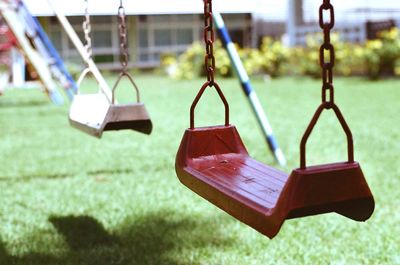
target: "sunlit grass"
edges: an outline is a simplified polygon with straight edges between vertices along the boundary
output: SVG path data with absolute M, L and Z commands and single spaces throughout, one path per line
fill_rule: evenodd
M 359 79 L 338 79 L 336 99 L 353 131 L 355 141 L 356 159 L 360 162 L 376 199 L 376 211 L 368 223 L 356 223 L 334 214 L 288 221 L 274 240 L 270 240 L 242 224 L 196 195 L 179 183 L 174 170 L 175 155 L 184 131 L 189 125 L 189 106 L 203 80 L 177 82 L 162 77 L 142 76 L 136 79 L 155 126 L 151 137 L 129 132 L 105 133 L 102 140 L 95 139 L 71 128 L 67 122 L 68 106 L 58 107 L 51 105 L 45 96 L 36 90 L 8 91 L 0 100 L 0 191 L 0 264 L 203 264 L 400 264 L 400 188 L 399 158 L 400 154 L 400 81 L 391 80 L 372 83 Z M 266 83 L 260 80 L 253 82 L 269 117 L 279 142 L 288 160 L 287 172 L 298 166 L 300 138 L 320 100 L 320 82 L 308 79 L 286 78 Z M 236 125 L 251 154 L 259 160 L 276 166 L 236 79 L 219 81 L 231 105 L 231 122 Z M 310 164 L 346 159 L 345 138 L 332 114 L 327 112 L 308 143 L 308 155 Z M 218 98 L 211 91 L 206 93 L 196 112 L 196 124 L 209 125 L 223 122 L 223 109 Z M 125 87 L 118 93 L 121 101 L 133 100 L 134 94 Z M 94 82 L 88 81 L 87 85 L 94 87 Z

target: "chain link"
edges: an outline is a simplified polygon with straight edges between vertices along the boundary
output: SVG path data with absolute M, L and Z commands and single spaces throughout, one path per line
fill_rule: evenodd
M 85 47 L 88 57 L 88 59 L 92 59 L 93 53 L 92 47 L 91 30 L 91 24 L 89 10 L 89 4 L 88 0 L 85 0 L 85 18 L 82 25 L 86 42 Z
M 214 47 L 215 35 L 213 27 L 212 1 L 213 0 L 204 0 L 204 20 L 205 24 L 204 31 L 204 39 L 206 46 L 205 64 L 205 68 L 207 75 L 207 79 L 209 83 L 209 87 L 214 85 L 215 66 Z
M 335 64 L 335 51 L 334 47 L 331 42 L 331 31 L 335 25 L 335 21 L 334 8 L 330 1 L 331 0 L 323 0 L 323 2 L 319 9 L 319 25 L 323 31 L 324 39 L 323 43 L 320 48 L 320 65 L 322 69 L 322 102 L 326 104 L 326 108 L 331 108 L 334 103 L 334 97 L 333 74 L 333 68 Z M 324 11 L 329 11 L 329 21 L 326 21 L 324 15 Z M 326 52 L 328 55 L 329 61 L 326 61 Z M 328 97 L 328 93 L 329 91 L 329 100 Z
M 122 0 L 120 0 L 120 5 L 118 9 L 119 32 L 120 38 L 121 59 L 121 63 L 123 68 L 123 72 L 126 73 L 128 70 L 129 55 L 128 48 L 127 32 L 126 19 L 126 15 Z

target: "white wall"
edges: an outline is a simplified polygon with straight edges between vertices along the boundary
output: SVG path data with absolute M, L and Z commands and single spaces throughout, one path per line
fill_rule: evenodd
M 197 13 L 203 13 L 203 5 L 201 0 L 125 0 L 124 4 L 126 8 L 126 13 L 134 15 L 141 14 L 174 14 Z M 257 9 L 256 2 L 257 0 L 215 0 L 214 3 L 216 10 L 226 13 L 250 13 Z M 108 15 L 116 13 L 119 5 L 119 0 L 89 0 L 90 10 L 91 14 L 104 15 Z M 62 9 L 66 15 L 76 15 L 83 14 L 84 10 L 84 0 L 50 0 L 56 5 Z M 39 16 L 48 16 L 53 14 L 47 0 L 25 0 L 25 2 L 33 14 Z
M 365 20 L 365 16 L 372 19 L 386 18 L 389 15 L 384 13 L 367 14 L 358 18 L 350 10 L 360 8 L 385 9 L 400 10 L 400 0 L 331 0 L 335 7 L 337 20 L 342 21 L 353 21 L 358 19 Z M 270 21 L 286 21 L 288 5 L 288 0 L 255 0 L 257 8 L 255 9 L 257 16 Z M 318 9 L 321 4 L 322 0 L 303 0 L 305 15 L 305 20 L 309 22 L 317 20 L 318 13 Z M 400 18 L 400 12 L 394 13 L 393 14 Z
M 380 13 L 368 14 L 361 14 L 357 15 L 354 11 L 355 9 L 364 8 L 378 9 L 382 10 L 383 9 L 400 10 L 400 1 L 396 0 L 332 0 L 331 3 L 335 6 L 336 16 L 338 21 L 363 21 L 367 19 L 375 19 L 386 18 L 389 16 L 395 16 L 396 14 L 392 15 L 384 12 Z M 318 9 L 321 4 L 321 0 L 304 0 L 304 4 L 305 18 L 306 21 L 316 21 L 318 14 Z M 398 18 L 400 13 L 396 13 Z
M 267 20 L 285 22 L 287 17 L 287 9 L 288 0 L 214 0 L 215 9 L 227 13 L 254 13 L 257 17 L 261 17 Z M 126 10 L 128 14 L 153 14 L 186 13 L 203 13 L 201 0 L 125 0 Z M 331 0 L 335 7 L 338 20 L 353 20 L 358 18 L 353 13 L 349 13 L 349 10 L 362 7 L 366 7 L 384 9 L 400 9 L 400 0 Z M 118 8 L 119 0 L 89 0 L 91 13 L 101 15 L 114 14 Z M 82 14 L 84 9 L 84 0 L 50 0 L 62 9 L 66 15 L 75 15 Z M 34 15 L 43 16 L 50 16 L 52 12 L 48 4 L 47 0 L 24 0 L 28 7 Z M 321 0 L 304 0 L 305 16 L 306 21 L 313 21 L 317 18 L 318 10 Z M 382 15 L 371 15 L 372 18 L 381 16 Z
M 286 20 L 287 12 L 287 0 L 279 0 L 281 1 L 273 0 L 255 0 L 256 7 L 255 11 L 256 17 L 258 17 L 271 21 L 277 21 L 282 22 Z

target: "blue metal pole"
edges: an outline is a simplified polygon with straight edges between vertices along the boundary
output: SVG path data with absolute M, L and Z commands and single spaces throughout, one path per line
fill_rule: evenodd
M 221 39 L 227 51 L 234 69 L 236 73 L 240 80 L 243 91 L 248 98 L 253 111 L 255 114 L 266 139 L 270 149 L 273 153 L 276 159 L 281 166 L 286 165 L 286 160 L 284 155 L 278 144 L 273 132 L 272 128 L 255 91 L 252 87 L 249 77 L 245 69 L 237 51 L 231 39 L 222 17 L 220 13 L 213 11 L 213 17 L 219 33 Z
M 41 25 L 37 18 L 31 15 L 29 11 L 24 2 L 21 0 L 19 2 L 20 7 L 22 7 L 24 13 L 25 13 L 28 25 L 27 26 L 32 28 L 36 32 L 39 39 L 43 44 L 45 46 L 47 55 L 51 58 L 53 65 L 48 67 L 55 67 L 65 80 L 59 80 L 66 85 L 66 92 L 69 99 L 72 100 L 74 96 L 78 89 L 77 85 L 75 81 L 68 71 L 60 56 L 45 32 L 41 26 Z M 39 41 L 36 37 L 34 41 Z
M 57 105 L 62 105 L 64 102 L 64 100 L 61 94 L 56 90 L 54 91 L 49 92 L 49 96 L 52 102 Z

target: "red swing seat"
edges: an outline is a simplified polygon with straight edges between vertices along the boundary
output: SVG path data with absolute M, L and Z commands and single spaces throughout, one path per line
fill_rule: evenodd
M 186 130 L 176 157 L 176 172 L 179 179 L 182 183 L 193 191 L 236 218 L 272 239 L 279 231 L 283 223 L 287 219 L 332 212 L 336 212 L 357 221 L 364 221 L 372 215 L 374 208 L 374 200 L 358 163 L 354 162 L 348 162 L 308 167 L 304 167 L 294 170 L 289 177 L 286 173 L 258 162 L 250 157 L 235 127 L 229 124 L 229 107 L 218 85 L 214 85 L 225 106 L 225 126 L 194 128 L 194 110 L 207 84 L 200 91 L 191 108 L 191 128 Z M 308 131 L 303 139 L 305 155 L 305 143 L 314 125 L 310 124 Z M 315 123 L 320 114 L 316 113 Z

